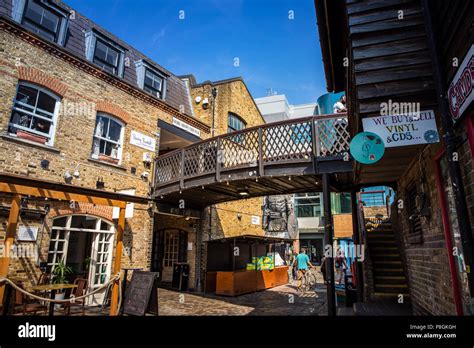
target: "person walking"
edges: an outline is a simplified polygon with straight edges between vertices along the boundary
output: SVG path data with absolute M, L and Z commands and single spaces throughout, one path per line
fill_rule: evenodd
M 300 253 L 298 254 L 293 262 L 293 266 L 294 265 L 296 264 L 297 268 L 297 290 L 300 290 L 302 284 L 302 280 L 305 275 L 307 270 L 311 267 L 313 267 L 306 252 L 306 247 L 305 249 L 304 247 L 300 249 Z

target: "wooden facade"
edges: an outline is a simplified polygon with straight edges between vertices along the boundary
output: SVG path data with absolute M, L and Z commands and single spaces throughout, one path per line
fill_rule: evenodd
M 436 99 L 430 59 L 420 1 L 385 0 L 381 1 L 358 1 L 354 0 L 342 1 L 328 1 L 315 1 L 318 17 L 318 26 L 320 31 L 322 46 L 337 42 L 341 45 L 346 44 L 345 49 L 332 49 L 332 58 L 326 71 L 345 71 L 346 80 L 342 79 L 336 80 L 328 87 L 330 91 L 340 92 L 346 89 L 351 134 L 354 135 L 362 131 L 362 118 L 380 115 L 381 103 L 393 102 L 420 103 L 421 110 L 436 108 Z M 410 161 L 420 149 L 419 145 L 407 148 L 388 148 L 382 160 L 375 164 L 369 165 L 355 164 L 355 184 L 376 183 L 394 183 L 406 169 Z M 326 21 L 320 14 L 332 9 L 327 15 L 330 21 Z M 342 62 L 348 57 L 347 66 L 343 68 L 336 63 Z M 321 10 L 327 5 L 326 11 Z M 335 20 L 336 16 L 343 17 Z

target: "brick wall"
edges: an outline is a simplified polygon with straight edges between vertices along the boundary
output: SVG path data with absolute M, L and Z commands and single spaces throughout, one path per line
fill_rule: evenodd
M 451 287 L 451 279 L 442 223 L 441 212 L 435 180 L 435 169 L 433 159 L 440 145 L 430 145 L 425 151 L 419 162 L 417 158 L 412 162 L 408 169 L 401 177 L 398 183 L 398 189 L 396 201 L 401 198 L 405 202 L 404 209 L 399 210 L 394 228 L 400 235 L 406 258 L 409 285 L 411 298 L 415 314 L 429 314 L 444 315 L 455 314 L 453 298 Z M 410 243 L 408 239 L 410 231 L 409 218 L 410 214 L 408 210 L 406 193 L 407 187 L 415 183 L 420 191 L 422 178 L 420 172 L 420 166 L 425 170 L 425 193 L 430 199 L 430 217 L 422 217 L 423 239 L 421 243 Z
M 216 99 L 215 112 L 215 135 L 226 134 L 228 126 L 228 116 L 229 112 L 235 113 L 243 119 L 246 123 L 246 128 L 256 126 L 264 123 L 264 120 L 255 104 L 251 95 L 243 81 L 239 79 L 232 79 L 227 82 L 213 84 L 207 83 L 195 86 L 191 90 L 191 97 L 195 114 L 198 119 L 212 127 L 212 103 L 207 110 L 202 107 L 202 103 L 195 103 L 195 100 L 199 95 L 202 99 L 207 98 L 212 101 L 211 91 L 214 86 L 217 88 L 218 92 Z M 262 225 L 258 226 L 251 224 L 251 216 L 259 216 L 261 221 L 263 199 L 259 197 L 219 204 L 214 207 L 212 224 L 213 228 L 211 238 L 219 238 L 247 234 L 264 236 Z M 241 218 L 238 218 L 238 214 L 241 214 Z
M 64 183 L 64 175 L 67 170 L 72 174 L 76 169 L 81 175 L 72 179 L 72 185 L 96 189 L 96 181 L 102 177 L 107 191 L 116 191 L 135 189 L 135 195 L 148 196 L 150 189 L 150 182 L 141 178 L 143 171 L 153 172 L 153 168 L 146 168 L 143 162 L 143 153 L 148 151 L 130 144 L 131 130 L 136 131 L 158 140 L 155 134 L 158 118 L 171 123 L 172 116 L 161 108 L 135 97 L 126 91 L 79 69 L 74 64 L 50 54 L 42 48 L 25 41 L 6 31 L 0 30 L 0 131 L 0 169 L 2 173 L 22 175 L 34 178 Z M 55 134 L 54 144 L 50 147 L 30 143 L 7 136 L 7 130 L 14 98 L 19 80 L 29 81 L 42 86 L 56 93 L 61 99 Z M 124 237 L 125 250 L 122 260 L 123 266 L 150 268 L 152 221 L 146 205 L 135 204 L 134 217 L 127 219 Z M 105 112 L 125 122 L 122 157 L 120 164 L 116 166 L 90 159 L 97 110 Z M 37 270 L 36 260 L 23 261 L 12 266 L 15 275 L 21 275 L 27 281 L 32 281 Z M 46 230 L 54 214 L 73 213 L 64 208 L 64 203 L 50 202 L 52 210 L 46 220 Z M 47 254 L 48 243 L 46 237 L 41 247 L 41 254 Z M 40 165 L 41 160 L 49 160 L 49 167 L 44 169 Z M 6 196 L 4 204 L 8 205 L 10 199 Z M 92 213 L 89 206 L 85 212 Z M 107 206 L 100 209 L 111 210 Z

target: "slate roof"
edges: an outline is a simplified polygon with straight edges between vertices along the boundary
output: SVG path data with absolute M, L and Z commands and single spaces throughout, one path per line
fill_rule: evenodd
M 135 62 L 143 59 L 152 67 L 168 76 L 166 96 L 164 102 L 179 110 L 181 105 L 184 105 L 184 114 L 192 116 L 192 114 L 189 91 L 184 81 L 143 54 L 139 51 L 95 23 L 75 10 L 75 18 L 68 21 L 68 28 L 65 43 L 63 47 L 70 53 L 86 60 L 85 34 L 91 30 L 96 31 L 125 49 L 125 58 L 130 58 L 130 66 L 124 68 L 123 78 L 115 76 L 116 78 L 121 79 L 135 87 L 139 88 L 137 83 Z M 0 14 L 4 14 L 13 20 L 12 12 L 13 2 L 19 0 L 0 0 Z M 69 11 L 74 10 L 62 1 L 54 0 L 53 2 L 60 7 Z

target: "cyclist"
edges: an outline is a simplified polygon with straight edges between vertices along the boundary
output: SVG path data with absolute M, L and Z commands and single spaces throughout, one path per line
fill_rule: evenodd
M 305 249 L 304 247 L 300 249 L 300 253 L 298 254 L 293 262 L 293 266 L 296 262 L 297 266 L 297 290 L 301 290 L 302 281 L 309 267 L 313 267 L 306 252 L 306 247 Z

